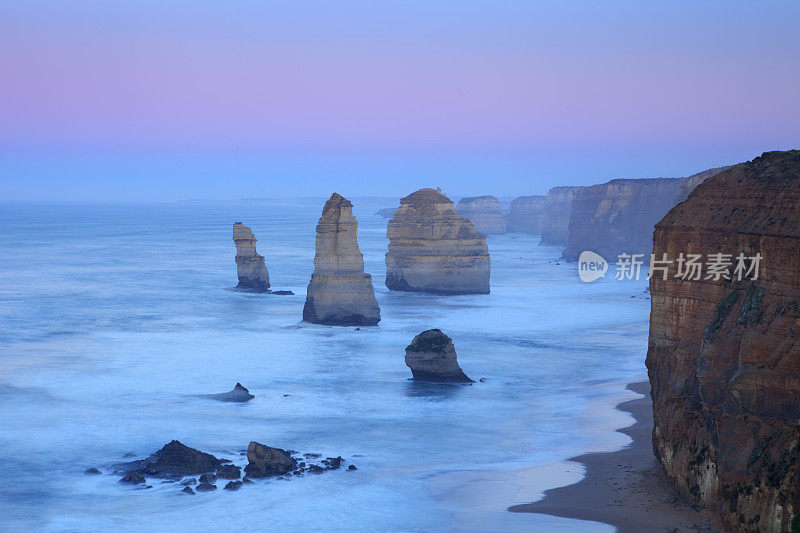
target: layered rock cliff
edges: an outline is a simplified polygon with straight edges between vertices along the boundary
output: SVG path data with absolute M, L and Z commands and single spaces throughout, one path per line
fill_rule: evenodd
M 731 254 L 729 280 L 705 270 L 699 280 L 678 278 L 678 262 L 672 265 L 665 280 L 659 271 L 650 281 L 651 302 L 650 335 L 646 362 L 652 390 L 654 417 L 653 447 L 672 485 L 694 505 L 718 511 L 729 528 L 736 531 L 783 532 L 800 528 L 800 274 L 800 150 L 768 153 L 709 178 L 656 225 L 653 241 L 656 256 L 676 260 L 680 254 L 701 254 L 704 262 L 713 261 L 712 254 Z M 754 258 L 740 262 L 752 272 L 736 271 L 739 253 L 751 258 L 762 255 L 758 270 Z
M 438 191 L 426 188 L 421 189 L 402 199 L 401 204 L 394 216 L 387 224 L 388 250 L 386 257 L 386 286 L 391 290 L 424 292 L 448 294 L 489 293 L 490 259 L 485 237 L 476 231 L 472 223 L 458 214 L 450 200 Z
M 547 200 L 547 196 L 524 196 L 516 198 L 512 201 L 510 211 L 508 218 L 507 230 L 510 232 L 518 232 L 536 234 L 541 234 L 542 230 L 542 221 L 543 211 Z
M 478 232 L 484 235 L 501 234 L 506 233 L 506 219 L 502 212 L 499 201 L 493 196 L 485 196 L 464 198 L 460 200 L 456 208 L 459 214 L 468 219 L 473 225 Z
M 686 200 L 691 192 L 701 183 L 707 179 L 725 170 L 728 170 L 731 166 L 713 168 L 693 175 L 685 178 L 681 178 L 678 197 L 675 200 L 675 205 Z
M 574 191 L 580 187 L 569 187 L 568 186 L 551 188 L 548 192 L 542 212 L 541 223 L 541 238 L 540 245 L 564 245 L 568 242 L 569 229 Z
M 380 320 L 380 310 L 376 300 L 370 274 L 364 274 L 363 257 L 357 243 L 357 223 L 352 213 L 352 204 L 340 195 L 335 192 L 326 203 L 316 229 L 316 252 L 314 260 L 315 269 L 307 290 L 307 297 L 303 312 L 303 320 L 314 323 L 343 326 L 354 325 L 376 325 Z
M 233 226 L 233 238 L 236 248 L 236 254 L 235 259 L 237 267 L 238 281 L 237 288 L 260 291 L 267 291 L 270 286 L 268 272 L 265 263 L 265 257 L 256 253 L 256 240 L 250 228 L 237 221 Z

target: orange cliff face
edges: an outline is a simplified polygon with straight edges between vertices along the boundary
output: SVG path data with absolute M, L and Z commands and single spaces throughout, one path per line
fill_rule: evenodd
M 670 267 L 666 281 L 659 272 L 650 281 L 652 304 L 647 364 L 652 391 L 654 415 L 653 447 L 673 487 L 696 506 L 717 510 L 731 529 L 742 531 L 789 531 L 793 519 L 800 524 L 800 461 L 800 243 L 800 150 L 766 153 L 748 163 L 739 164 L 699 185 L 686 201 L 674 207 L 656 227 L 653 239 L 655 257 L 673 259 L 682 254 L 733 254 L 734 271 L 737 254 L 762 255 L 757 280 L 752 272 L 741 280 L 708 279 L 706 270 L 699 281 L 676 278 L 677 264 Z

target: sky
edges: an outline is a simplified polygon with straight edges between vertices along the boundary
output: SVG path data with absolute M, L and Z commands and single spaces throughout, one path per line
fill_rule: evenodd
M 685 176 L 712 167 L 749 160 L 765 151 L 800 147 L 800 2 L 713 0 L 627 1 L 271 0 L 0 0 L 0 201 L 162 201 L 329 195 L 334 190 L 348 196 L 403 196 L 422 186 L 439 186 L 452 196 L 544 194 L 552 186 L 601 183 L 614 178 Z

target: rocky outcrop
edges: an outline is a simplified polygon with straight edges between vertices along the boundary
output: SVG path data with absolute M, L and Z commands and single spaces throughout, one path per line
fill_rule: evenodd
M 364 261 L 357 243 L 357 223 L 352 213 L 352 204 L 340 195 L 335 192 L 326 203 L 316 229 L 316 254 L 314 260 L 315 269 L 307 289 L 307 297 L 303 313 L 303 320 L 313 323 L 342 326 L 361 326 L 376 325 L 380 320 L 380 310 L 375 297 L 371 276 L 364 273 Z
M 646 362 L 652 390 L 654 419 L 653 448 L 674 488 L 694 505 L 718 511 L 731 531 L 796 531 L 800 526 L 800 349 L 800 150 L 788 152 L 769 152 L 708 179 L 655 226 L 653 241 L 656 257 L 678 258 L 680 254 L 701 254 L 705 262 L 713 254 L 731 254 L 730 280 L 703 272 L 700 279 L 678 277 L 677 263 L 671 267 L 665 280 L 659 271 L 650 281 L 651 302 L 650 335 Z M 756 280 L 754 259 L 741 263 L 754 271 L 736 274 L 739 253 L 748 257 L 763 256 Z
M 389 219 L 393 217 L 396 210 L 396 208 L 384 208 L 380 209 L 374 213 L 375 216 L 379 216 L 385 219 Z
M 456 208 L 457 212 L 471 222 L 477 231 L 483 235 L 502 234 L 506 233 L 506 220 L 502 212 L 497 198 L 489 195 L 485 196 L 464 198 L 460 200 Z
M 421 381 L 442 382 L 470 383 L 474 381 L 466 376 L 458 364 L 457 357 L 452 340 L 439 329 L 432 329 L 423 332 L 416 336 L 405 350 L 405 363 L 412 370 L 413 379 Z
M 542 230 L 542 217 L 547 198 L 546 196 L 522 196 L 512 200 L 510 211 L 508 218 L 507 230 L 510 232 L 518 232 L 536 234 L 541 234 Z
M 258 291 L 267 291 L 270 286 L 268 272 L 265 263 L 265 257 L 256 253 L 256 240 L 250 228 L 241 222 L 236 222 L 233 227 L 233 238 L 236 248 L 236 261 L 238 278 L 239 282 L 236 288 Z
M 246 402 L 255 397 L 249 393 L 249 390 L 237 382 L 235 386 L 231 391 L 223 393 L 201 395 L 201 397 L 218 401 L 227 402 Z
M 282 475 L 297 468 L 297 461 L 285 450 L 270 447 L 253 441 L 249 445 L 247 451 L 248 464 L 244 470 L 246 475 L 251 478 L 261 478 Z
M 123 472 L 155 477 L 168 477 L 192 475 L 215 471 L 222 462 L 214 456 L 186 446 L 177 440 L 173 440 L 161 449 L 145 459 L 123 464 L 117 466 Z
M 427 188 L 421 189 L 402 199 L 401 204 L 394 216 L 387 224 L 388 250 L 386 257 L 386 286 L 391 290 L 425 292 L 440 294 L 456 294 L 489 293 L 490 260 L 485 237 L 476 231 L 472 223 L 458 214 L 451 201 L 437 190 Z
M 691 176 L 680 179 L 679 193 L 674 203 L 676 205 L 686 200 L 691 192 L 701 183 L 707 179 L 723 171 L 728 170 L 731 166 L 713 168 L 696 174 Z
M 549 189 L 542 212 L 541 223 L 541 236 L 540 245 L 564 245 L 568 242 L 569 230 L 569 225 L 571 216 L 574 191 L 580 187 L 561 186 Z

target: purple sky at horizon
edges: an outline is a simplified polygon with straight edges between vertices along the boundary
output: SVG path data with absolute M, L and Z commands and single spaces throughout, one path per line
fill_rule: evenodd
M 706 168 L 748 160 L 766 150 L 800 148 L 800 2 L 561 2 L 347 1 L 331 3 L 182 0 L 125 2 L 0 0 L 0 198 L 7 200 L 167 200 L 264 196 L 328 195 L 331 187 L 356 195 L 401 196 L 420 186 L 439 185 L 452 194 L 540 194 L 555 185 L 599 183 L 617 177 L 685 176 Z

